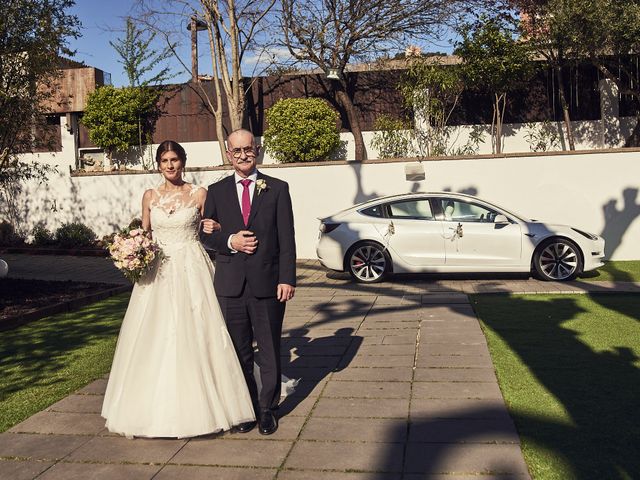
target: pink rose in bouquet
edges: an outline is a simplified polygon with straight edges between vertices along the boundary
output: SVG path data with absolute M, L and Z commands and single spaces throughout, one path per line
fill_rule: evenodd
M 113 241 L 109 244 L 108 248 L 111 258 L 118 269 L 133 283 L 137 282 L 151 267 L 155 261 L 161 261 L 164 256 L 162 251 L 159 246 L 151 237 L 150 233 L 140 229 L 131 229 L 114 235 Z

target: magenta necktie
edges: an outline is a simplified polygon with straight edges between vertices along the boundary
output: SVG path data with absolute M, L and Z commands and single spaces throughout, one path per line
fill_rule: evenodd
M 242 198 L 242 202 L 241 206 L 243 218 L 245 226 L 248 226 L 248 222 L 250 214 L 251 206 L 249 186 L 253 181 L 249 179 L 244 179 L 240 181 L 243 187 Z

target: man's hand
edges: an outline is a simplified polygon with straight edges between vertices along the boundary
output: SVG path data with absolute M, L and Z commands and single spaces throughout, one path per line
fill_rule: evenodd
M 202 229 L 205 234 L 210 234 L 214 232 L 212 231 L 220 230 L 221 228 L 220 224 L 217 222 L 211 219 L 202 219 L 201 222 Z
M 239 252 L 242 252 L 249 255 L 254 253 L 257 247 L 258 243 L 254 233 L 245 229 L 244 231 L 240 231 L 232 236 L 231 241 L 231 245 L 233 249 Z
M 293 298 L 295 293 L 295 289 L 292 285 L 286 284 L 277 284 L 277 299 L 281 302 L 285 302 Z

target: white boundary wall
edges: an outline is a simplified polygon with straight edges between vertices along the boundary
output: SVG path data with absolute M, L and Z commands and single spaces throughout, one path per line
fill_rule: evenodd
M 405 165 L 416 161 L 364 162 L 335 162 L 320 166 L 263 166 L 263 173 L 283 179 L 289 183 L 294 205 L 298 254 L 299 258 L 315 258 L 315 245 L 318 233 L 318 217 L 326 216 L 365 200 L 383 195 L 416 191 L 438 191 L 447 190 L 470 193 L 527 216 L 550 222 L 569 224 L 604 236 L 607 241 L 606 255 L 614 260 L 640 259 L 640 150 L 616 151 L 597 152 L 440 160 L 423 162 L 427 179 L 419 182 L 408 182 L 405 177 Z M 64 163 L 61 172 L 43 186 L 30 185 L 16 201 L 27 229 L 40 222 L 52 230 L 64 222 L 79 221 L 88 225 L 100 235 L 107 234 L 128 223 L 132 217 L 139 216 L 142 191 L 162 181 L 158 173 L 84 176 L 71 177 Z M 214 170 L 189 172 L 186 180 L 205 186 L 231 172 L 220 168 Z M 189 165 L 193 167 L 192 159 L 196 152 L 190 151 Z M 39 156 L 41 161 L 51 160 L 51 156 Z

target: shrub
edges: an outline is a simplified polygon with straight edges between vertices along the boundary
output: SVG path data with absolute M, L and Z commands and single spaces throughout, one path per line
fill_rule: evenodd
M 96 234 L 88 227 L 81 223 L 77 222 L 75 223 L 68 223 L 64 224 L 56 230 L 55 237 L 59 245 L 64 248 L 93 246 L 93 243 L 96 238 Z
M 407 157 L 411 155 L 412 151 L 412 127 L 409 123 L 385 114 L 376 117 L 374 127 L 375 131 L 370 145 L 379 151 L 379 158 L 390 158 Z
M 283 99 L 274 104 L 266 113 L 268 127 L 264 134 L 264 141 L 267 151 L 278 161 L 283 163 L 294 162 L 304 162 L 324 160 L 335 150 L 340 146 L 338 123 L 339 114 L 324 101 L 317 98 L 304 98 L 302 99 Z
M 42 225 L 39 224 L 34 227 L 32 231 L 32 234 L 34 238 L 33 244 L 37 246 L 46 246 L 54 244 L 55 240 L 54 236 L 51 231 L 50 231 Z
M 106 151 L 110 159 L 115 152 L 126 152 L 130 147 L 141 144 L 150 138 L 159 111 L 157 106 L 158 94 L 157 90 L 144 87 L 130 87 L 118 88 L 111 86 L 102 86 L 89 95 L 81 122 L 87 128 L 91 141 Z
M 14 226 L 10 223 L 6 221 L 2 221 L 0 224 L 0 245 L 5 246 L 13 246 L 20 245 L 24 243 L 24 238 L 19 234 L 15 231 Z

